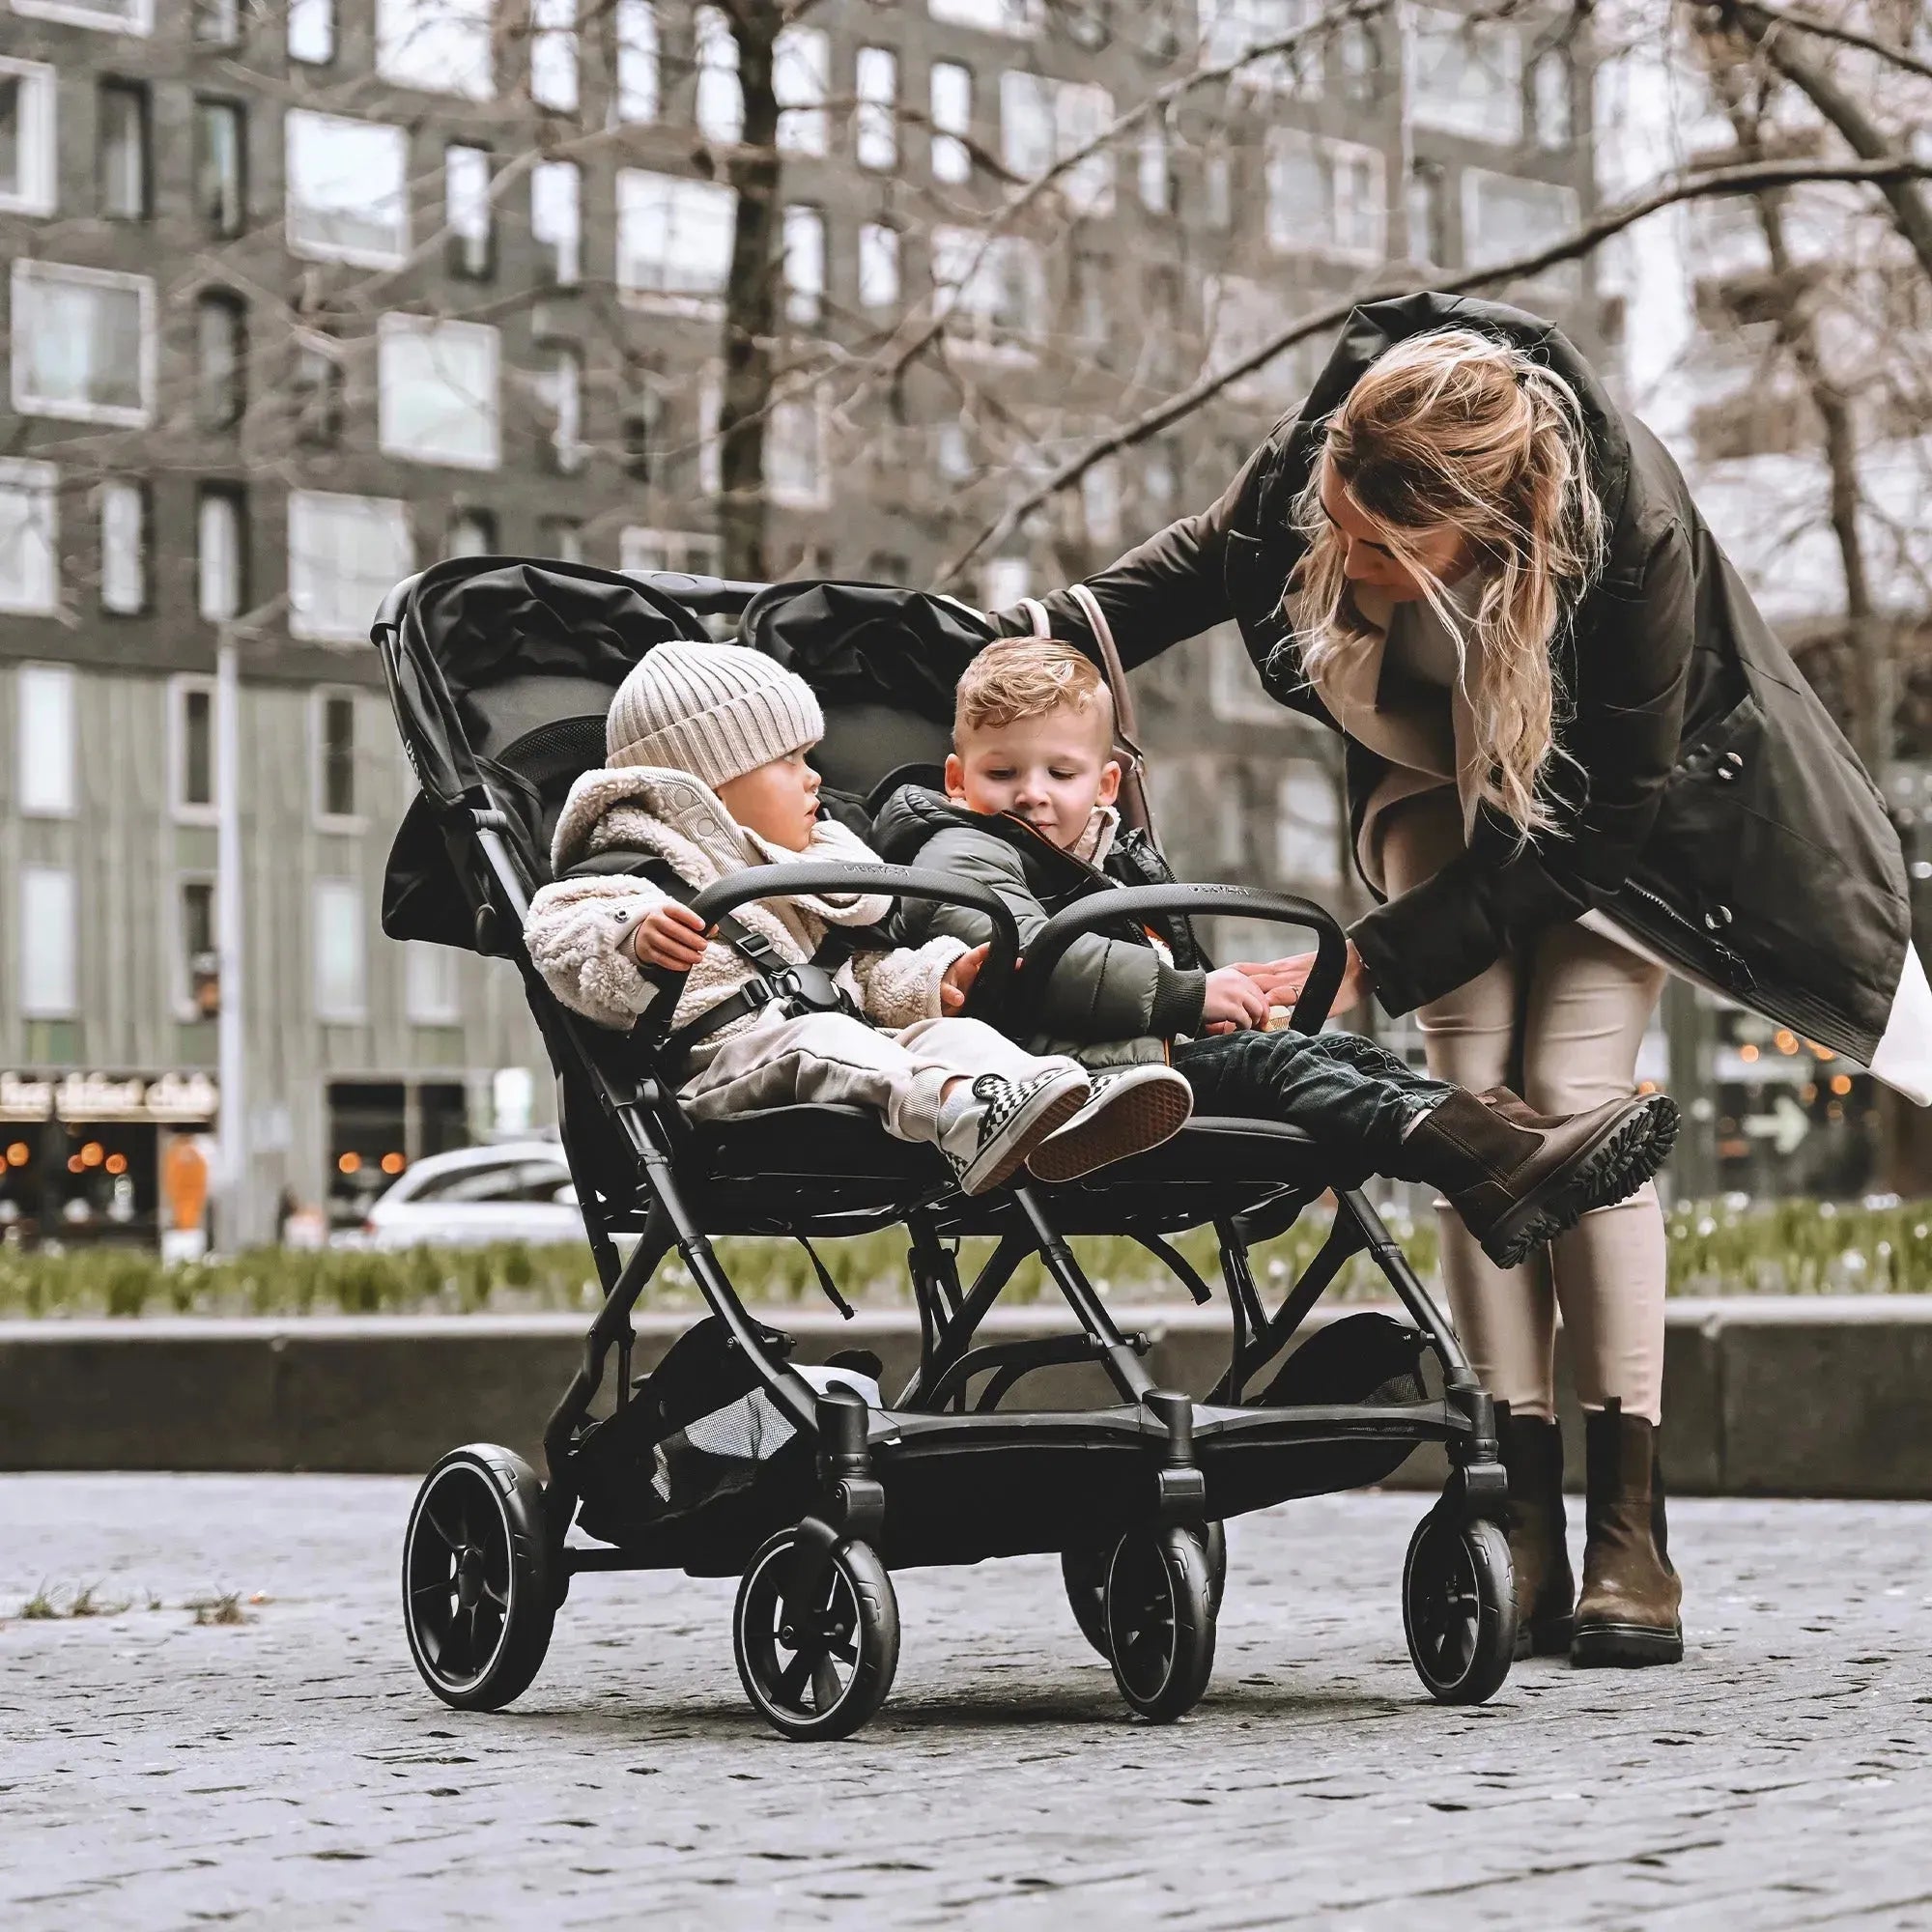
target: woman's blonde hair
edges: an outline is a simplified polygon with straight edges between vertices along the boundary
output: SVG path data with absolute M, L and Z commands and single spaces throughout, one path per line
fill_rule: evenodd
M 1287 589 L 1306 673 L 1317 683 L 1323 667 L 1362 648 L 1377 633 L 1356 609 L 1343 569 L 1347 542 L 1321 510 L 1321 486 L 1330 472 L 1358 507 L 1383 528 L 1390 553 L 1421 583 L 1427 603 L 1456 641 L 1461 680 L 1472 705 L 1481 757 L 1478 791 L 1527 838 L 1552 823 L 1538 781 L 1553 753 L 1558 692 L 1550 645 L 1602 565 L 1605 518 L 1589 475 L 1585 427 L 1577 395 L 1566 380 L 1505 342 L 1463 328 L 1407 338 L 1377 357 L 1328 420 L 1322 448 L 1294 516 L 1309 545 Z M 1480 601 L 1466 631 L 1439 580 L 1419 561 L 1414 540 L 1452 526 L 1468 540 L 1481 580 Z

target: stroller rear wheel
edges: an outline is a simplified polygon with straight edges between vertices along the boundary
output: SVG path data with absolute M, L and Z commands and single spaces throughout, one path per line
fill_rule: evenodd
M 541 1485 L 529 1464 L 512 1451 L 485 1443 L 452 1451 L 435 1465 L 416 1495 L 406 1533 L 403 1572 L 405 1625 L 412 1659 L 427 1685 L 443 1702 L 460 1709 L 499 1710 L 526 1690 L 542 1664 L 552 1634 L 555 1609 L 541 1506 Z
M 796 1532 L 785 1529 L 770 1539 L 758 1549 L 740 1585 L 734 1616 L 734 1648 L 741 1680 L 752 1703 L 781 1735 L 800 1740 L 837 1739 L 854 1734 L 877 1713 L 890 1690 L 898 1658 L 899 1627 L 895 1594 L 882 1560 L 868 1544 L 851 1540 L 837 1545 L 809 1605 L 801 1608 L 784 1601 L 789 1565 L 797 1544 Z
M 1133 1710 L 1156 1723 L 1173 1721 L 1194 1706 L 1205 1691 L 1212 1669 L 1215 1642 L 1213 1595 L 1208 1555 L 1201 1537 L 1186 1528 L 1129 1531 L 1116 1547 L 1107 1573 L 1104 1597 L 1105 1650 L 1122 1695 Z
M 1065 1590 L 1080 1633 L 1100 1656 L 1111 1660 L 1107 1642 L 1104 1602 L 1106 1579 L 1112 1554 L 1108 1549 L 1064 1551 L 1061 1561 Z M 1225 1525 L 1218 1520 L 1208 1523 L 1202 1533 L 1208 1567 L 1211 1611 L 1217 1617 L 1225 1588 L 1227 1566 L 1227 1541 Z
M 1433 1697 L 1449 1705 L 1486 1702 L 1506 1680 L 1515 1654 L 1516 1625 L 1513 1568 L 1505 1534 L 1487 1520 L 1459 1522 L 1438 1509 L 1431 1512 L 1417 1527 L 1409 1545 L 1403 1578 L 1404 1619 L 1410 1658 Z

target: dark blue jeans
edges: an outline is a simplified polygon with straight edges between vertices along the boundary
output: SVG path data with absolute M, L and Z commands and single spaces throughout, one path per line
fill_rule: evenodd
M 1192 1085 L 1197 1115 L 1268 1120 L 1299 1127 L 1321 1142 L 1345 1185 L 1395 1165 L 1403 1130 L 1413 1116 L 1449 1096 L 1456 1089 L 1414 1073 L 1398 1056 L 1360 1036 L 1341 1031 L 1311 1037 L 1288 1030 L 1265 1033 L 1245 1029 L 1176 1043 L 1171 1063 Z

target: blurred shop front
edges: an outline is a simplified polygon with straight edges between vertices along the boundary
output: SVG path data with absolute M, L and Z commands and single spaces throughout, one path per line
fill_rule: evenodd
M 182 1233 L 197 1240 L 203 1232 L 219 1088 L 203 1070 L 157 1073 L 0 1072 L 0 1238 L 12 1244 L 107 1242 L 158 1248 L 165 1233 Z

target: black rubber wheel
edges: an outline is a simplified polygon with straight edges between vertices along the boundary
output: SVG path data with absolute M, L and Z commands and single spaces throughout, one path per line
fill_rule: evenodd
M 1134 1711 L 1155 1722 L 1172 1722 L 1199 1702 L 1211 1675 L 1215 1643 L 1215 1625 L 1208 1562 L 1201 1538 L 1187 1529 L 1132 1530 L 1115 1547 L 1104 1590 L 1107 1652 L 1121 1694 Z
M 452 1451 L 436 1464 L 417 1492 L 406 1532 L 403 1571 L 405 1627 L 412 1659 L 425 1683 L 442 1701 L 458 1709 L 499 1710 L 525 1691 L 542 1665 L 552 1634 L 555 1610 L 538 1478 L 528 1463 L 510 1450 L 482 1443 Z
M 1111 1662 L 1106 1633 L 1104 1599 L 1106 1577 L 1112 1555 L 1112 1550 L 1077 1550 L 1064 1552 L 1061 1560 L 1065 1590 L 1078 1628 L 1094 1650 Z M 1217 1618 L 1223 1598 L 1227 1572 L 1227 1537 L 1224 1523 L 1213 1521 L 1206 1525 L 1203 1540 L 1208 1567 L 1210 1610 Z
M 1448 1704 L 1477 1704 L 1489 1700 L 1506 1680 L 1515 1655 L 1517 1628 L 1513 1570 L 1506 1535 L 1486 1520 L 1462 1524 L 1435 1510 L 1417 1527 L 1408 1548 L 1403 1577 L 1404 1619 L 1409 1653 L 1416 1671 L 1435 1699 Z
M 752 1705 L 783 1736 L 803 1740 L 838 1739 L 854 1734 L 876 1715 L 891 1688 L 898 1657 L 900 1634 L 895 1594 L 877 1551 L 861 1541 L 837 1546 L 804 1629 L 786 1616 L 782 1591 L 796 1534 L 788 1529 L 772 1537 L 756 1552 L 741 1582 L 734 1614 L 734 1648 L 741 1680 Z

